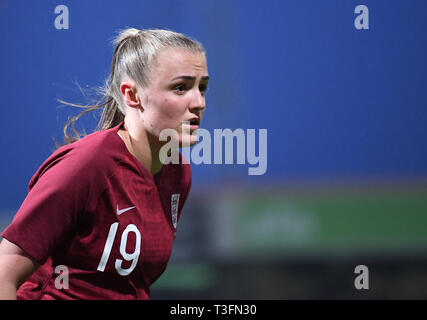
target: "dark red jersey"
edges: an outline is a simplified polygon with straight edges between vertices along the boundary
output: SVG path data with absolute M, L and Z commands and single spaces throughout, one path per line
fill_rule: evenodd
M 165 270 L 170 256 L 177 222 L 191 186 L 191 169 L 189 164 L 183 164 L 182 155 L 180 163 L 164 165 L 159 173 L 154 176 L 129 152 L 117 132 L 123 123 L 113 128 L 93 133 L 72 144 L 61 147 L 44 162 L 30 181 L 28 195 L 8 228 L 3 232 L 2 236 L 19 247 L 42 265 L 20 288 L 17 293 L 19 299 L 149 299 L 150 286 Z M 64 276 L 68 277 L 68 288 L 57 279 Z

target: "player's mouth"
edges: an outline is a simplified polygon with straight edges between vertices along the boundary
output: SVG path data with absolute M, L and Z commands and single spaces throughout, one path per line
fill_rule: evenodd
M 195 117 L 189 120 L 190 127 L 190 130 L 197 130 L 199 128 L 200 124 L 200 119 L 199 117 Z

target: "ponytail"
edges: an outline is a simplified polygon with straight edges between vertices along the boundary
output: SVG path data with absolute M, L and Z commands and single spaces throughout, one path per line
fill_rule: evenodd
M 79 114 L 69 119 L 65 124 L 63 130 L 65 144 L 69 144 L 79 140 L 84 136 L 75 129 L 75 122 L 84 115 L 92 111 L 103 108 L 103 112 L 97 125 L 95 131 L 106 130 L 115 127 L 124 120 L 124 115 L 118 103 L 111 93 L 111 85 L 114 81 L 114 77 L 117 61 L 118 52 L 125 41 L 135 34 L 136 29 L 126 29 L 116 38 L 115 42 L 116 46 L 114 52 L 109 81 L 99 90 L 103 92 L 102 98 L 98 102 L 93 105 L 87 105 L 85 106 L 64 101 L 59 99 L 59 102 L 65 105 L 84 109 L 86 109 Z M 57 148 L 63 146 L 54 139 L 55 144 Z M 67 132 L 71 124 L 72 136 Z

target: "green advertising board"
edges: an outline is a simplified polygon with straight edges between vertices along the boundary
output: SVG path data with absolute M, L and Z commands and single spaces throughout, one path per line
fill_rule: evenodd
M 383 190 L 350 191 L 306 192 L 297 193 L 275 192 L 273 194 L 255 193 L 228 201 L 227 220 L 230 225 L 227 229 L 232 230 L 231 235 L 227 238 L 229 249 L 238 254 L 260 255 L 303 254 L 349 254 L 378 252 L 407 253 L 411 251 L 427 251 L 427 189 L 397 191 L 387 188 Z

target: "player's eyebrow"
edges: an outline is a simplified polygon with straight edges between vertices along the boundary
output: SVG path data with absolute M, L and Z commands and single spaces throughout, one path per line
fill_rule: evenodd
M 176 79 L 190 80 L 194 81 L 196 78 L 197 77 L 183 75 L 181 76 L 179 76 L 172 79 L 171 81 L 178 80 Z M 201 78 L 201 81 L 209 81 L 209 76 L 205 76 Z

